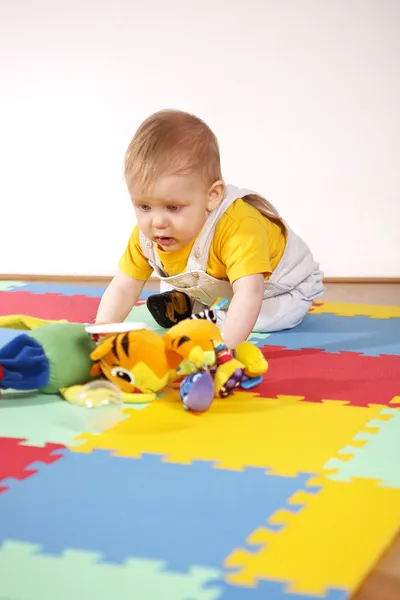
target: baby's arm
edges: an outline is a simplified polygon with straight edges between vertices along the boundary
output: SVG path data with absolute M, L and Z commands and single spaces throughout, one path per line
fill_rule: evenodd
M 232 350 L 240 343 L 246 340 L 252 331 L 260 313 L 264 292 L 264 274 L 254 274 L 239 278 L 233 284 L 233 288 L 234 296 L 228 309 L 225 321 L 222 327 L 222 332 L 226 346 Z
M 123 322 L 137 301 L 146 281 L 133 278 L 120 271 L 118 271 L 107 288 L 101 300 L 96 318 L 96 323 L 110 323 Z

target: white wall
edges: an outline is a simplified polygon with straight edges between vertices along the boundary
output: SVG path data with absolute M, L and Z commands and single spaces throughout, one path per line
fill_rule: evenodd
M 147 0 L 37 0 L 15 0 L 2 3 L 0 29 L 0 273 L 83 274 L 112 274 L 135 219 L 122 178 L 123 153 L 136 127 L 149 113 L 168 106 L 190 110 L 205 118 L 219 135 L 226 181 L 256 189 L 267 196 L 308 243 L 328 276 L 400 276 L 400 78 L 400 0 Z

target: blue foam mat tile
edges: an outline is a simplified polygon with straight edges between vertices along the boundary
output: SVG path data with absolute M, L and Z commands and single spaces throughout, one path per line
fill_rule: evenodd
M 13 339 L 22 333 L 26 333 L 22 330 L 18 330 L 6 328 L 0 328 L 0 349 Z
M 260 526 L 266 526 L 268 518 L 278 510 L 286 507 L 287 500 L 297 491 L 305 488 L 311 474 L 301 474 L 294 477 L 280 477 L 267 474 L 263 469 L 252 468 L 241 471 L 214 469 L 212 463 L 205 461 L 195 461 L 190 465 L 163 462 L 160 455 L 145 455 L 138 459 L 114 457 L 101 449 L 88 454 L 64 450 L 62 459 L 50 465 L 38 465 L 38 474 L 23 481 L 6 480 L 11 490 L 0 495 L 0 545 L 7 539 L 39 544 L 44 553 L 59 555 L 67 548 L 100 552 L 107 562 L 120 564 L 129 557 L 139 557 L 165 561 L 170 568 L 179 571 L 186 571 L 194 564 L 221 569 L 224 559 L 237 547 L 244 547 L 249 534 Z
M 22 289 L 25 291 L 34 294 L 44 294 L 48 293 L 57 294 L 64 296 L 69 296 L 80 295 L 93 298 L 101 298 L 105 291 L 106 286 L 91 286 L 63 284 L 43 283 L 30 283 Z
M 290 350 L 298 350 L 308 348 L 321 349 L 330 353 L 337 353 L 342 351 L 357 352 L 368 356 L 391 355 L 400 355 L 400 319 L 395 318 L 389 319 L 374 319 L 362 316 L 344 317 L 328 314 L 308 314 L 300 325 L 293 329 L 280 332 L 272 333 L 268 338 L 259 340 L 258 344 L 262 343 L 263 347 L 270 345 L 284 347 Z
M 21 291 L 28 292 L 34 294 L 48 294 L 46 293 L 58 294 L 64 296 L 70 296 L 79 295 L 94 298 L 101 298 L 106 290 L 106 286 L 96 286 L 65 284 L 41 283 L 28 283 L 22 287 L 14 287 L 6 291 L 12 292 L 10 293 Z M 145 299 L 154 292 L 145 289 L 140 296 Z
M 219 584 L 220 592 L 217 600 L 348 600 L 349 594 L 346 590 L 334 589 L 328 589 L 325 595 L 315 595 L 291 593 L 286 592 L 287 583 L 267 580 L 262 580 L 254 587 L 234 586 L 224 582 Z M 210 581 L 205 587 L 209 586 L 214 582 Z

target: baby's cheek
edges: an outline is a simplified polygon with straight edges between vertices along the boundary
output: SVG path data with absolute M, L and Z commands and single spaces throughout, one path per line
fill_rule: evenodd
M 174 220 L 175 224 L 179 229 L 184 230 L 190 229 L 192 228 L 193 218 L 190 216 L 180 215 L 176 215 L 176 219 Z
M 150 215 L 143 215 L 139 218 L 138 219 L 138 224 L 141 229 L 145 232 L 149 230 L 150 227 L 151 229 L 151 220 L 149 216 Z

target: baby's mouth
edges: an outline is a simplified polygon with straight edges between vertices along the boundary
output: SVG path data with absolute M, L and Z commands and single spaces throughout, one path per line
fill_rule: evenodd
M 162 247 L 168 247 L 174 244 L 175 242 L 175 238 L 164 236 L 157 236 L 159 237 L 155 237 L 155 240 L 158 245 Z

